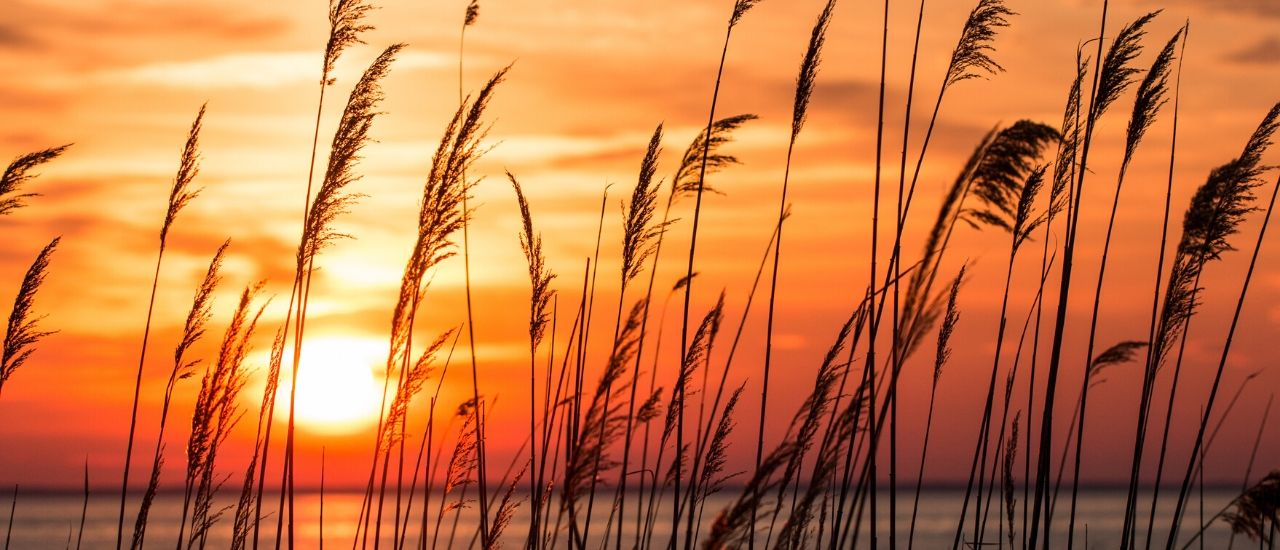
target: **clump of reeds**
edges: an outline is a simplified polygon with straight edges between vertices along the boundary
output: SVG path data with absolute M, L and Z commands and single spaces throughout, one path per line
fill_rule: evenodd
M 216 473 L 216 459 L 219 451 L 242 415 L 237 399 L 247 380 L 247 372 L 243 363 L 251 348 L 251 341 L 265 305 L 252 312 L 254 301 L 263 285 L 259 284 L 245 288 L 225 333 L 214 364 L 206 368 L 196 400 L 186 452 L 187 460 L 183 509 L 178 539 L 179 546 L 204 548 L 208 531 L 221 517 L 224 510 L 213 509 L 214 497 L 227 478 Z
M 172 398 L 178 381 L 191 377 L 200 360 L 187 358 L 187 354 L 195 344 L 205 333 L 207 324 L 212 315 L 212 294 L 221 280 L 220 272 L 225 252 L 230 243 L 229 239 L 221 245 L 213 257 L 202 281 L 198 287 L 191 307 L 183 326 L 182 336 L 174 352 L 174 361 L 166 384 L 161 410 L 160 420 L 148 483 L 137 514 L 130 548 L 139 549 L 143 547 L 150 510 L 159 488 L 159 480 L 164 460 L 164 437 Z
M 26 199 L 37 197 L 39 193 L 21 192 L 22 186 L 36 176 L 30 172 L 39 166 L 57 158 L 69 148 L 71 144 L 67 144 L 22 155 L 11 162 L 0 177 L 0 215 L 9 214 L 25 205 Z
M 278 377 L 282 362 L 285 343 L 285 334 L 284 327 L 280 327 L 273 339 L 269 357 L 262 401 L 259 410 L 255 442 L 250 462 L 245 472 L 240 495 L 236 505 L 230 546 L 231 550 L 242 550 L 247 547 L 251 530 L 256 534 L 260 519 L 254 515 L 260 512 L 262 488 L 257 482 L 261 479 L 260 468 L 265 466 L 259 463 L 265 453 L 269 438 L 271 420 L 270 415 L 273 410 L 278 386 Z
M 35 314 L 33 310 L 36 295 L 46 278 L 51 257 L 60 241 L 60 237 L 54 239 L 43 248 L 25 274 L 9 316 L 3 342 L 3 347 L 0 351 L 0 394 L 2 394 L 5 383 L 17 369 L 21 368 L 35 351 L 35 346 L 39 341 L 54 332 L 40 329 L 38 323 L 42 317 Z

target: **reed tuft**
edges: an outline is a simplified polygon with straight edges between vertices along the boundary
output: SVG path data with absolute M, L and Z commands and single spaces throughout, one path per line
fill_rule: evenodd
M 20 193 L 20 187 L 35 177 L 30 172 L 37 167 L 54 159 L 61 155 L 71 145 L 68 144 L 22 155 L 10 163 L 0 177 L 0 215 L 8 214 L 17 209 L 25 206 L 25 199 L 37 197 L 39 193 Z
M 33 311 L 36 295 L 46 278 L 51 257 L 60 241 L 59 236 L 44 247 L 25 274 L 9 316 L 2 349 L 0 349 L 0 393 L 2 393 L 4 385 L 17 369 L 21 368 L 35 351 L 35 346 L 41 339 L 55 332 L 40 329 L 38 323 L 44 317 L 35 315 Z
M 961 81 L 981 77 L 984 73 L 991 74 L 1003 71 L 1002 67 L 988 54 L 994 51 L 993 41 L 999 28 L 1008 26 L 1007 18 L 1016 14 L 1005 6 L 1003 0 L 980 0 L 967 19 L 960 38 L 950 60 L 943 89 Z
M 811 32 L 809 44 L 802 62 L 797 81 L 793 109 L 793 115 L 790 142 L 794 144 L 807 118 L 807 111 L 816 83 L 821 57 L 821 53 L 825 43 L 826 34 L 832 17 L 836 1 L 828 0 L 818 18 Z
M 202 127 L 202 123 L 206 110 L 207 104 L 201 106 L 196 118 L 190 128 L 180 159 L 179 167 L 170 191 L 166 215 L 160 231 L 160 238 L 162 245 L 166 240 L 168 233 L 179 212 L 201 193 L 201 189 L 189 189 L 190 184 L 199 172 L 199 137 Z
M 759 118 L 753 114 L 742 114 L 718 120 L 711 125 L 709 134 L 705 129 L 699 133 L 684 152 L 680 165 L 672 181 L 671 194 L 668 201 L 669 206 L 678 198 L 687 195 L 692 195 L 698 193 L 702 158 L 706 155 L 706 173 L 713 173 L 740 161 L 736 156 L 720 152 L 720 148 L 732 141 L 732 133 L 746 123 Z M 704 182 L 702 189 L 706 192 L 719 192 Z
M 1232 502 L 1232 510 L 1223 515 L 1224 520 L 1229 523 L 1234 533 L 1246 535 L 1267 545 L 1273 544 L 1273 538 L 1280 515 L 1280 471 L 1272 471 L 1260 481 L 1246 490 Z
M 363 0 L 330 0 L 329 13 L 330 31 L 324 54 L 323 82 L 326 86 L 334 83 L 330 77 L 338 59 L 343 51 L 352 45 L 365 43 L 360 37 L 360 33 L 372 30 L 372 26 L 363 22 L 366 15 L 375 8 Z
M 362 150 L 369 141 L 369 131 L 378 112 L 374 110 L 383 97 L 380 81 L 388 72 L 396 54 L 404 47 L 400 43 L 387 48 L 366 70 L 353 89 L 336 130 L 325 174 L 321 186 L 307 212 L 303 242 L 299 249 L 297 259 L 299 266 L 306 266 L 322 250 L 335 240 L 347 236 L 335 231 L 332 227 L 334 220 L 346 211 L 360 195 L 346 193 L 346 187 L 360 178 L 354 171 Z
M 1142 48 L 1141 42 L 1146 34 L 1145 28 L 1161 11 L 1155 11 L 1142 16 L 1123 28 L 1117 35 L 1102 62 L 1100 76 L 1090 115 L 1092 120 L 1097 120 L 1124 91 L 1134 83 L 1134 78 L 1141 71 L 1131 66 L 1131 62 L 1138 56 Z

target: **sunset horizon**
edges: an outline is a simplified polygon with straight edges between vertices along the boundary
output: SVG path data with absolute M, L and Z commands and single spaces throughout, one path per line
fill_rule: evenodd
M 975 0 L 957 3 L 747 0 L 695 3 L 400 3 L 383 1 L 171 3 L 156 0 L 14 1 L 0 21 L 1 88 L 0 303 L 13 306 L 0 361 L 0 496 L 14 487 L 15 533 L 23 537 L 23 496 L 91 494 L 114 541 L 144 528 L 151 495 L 188 496 L 173 535 L 211 519 L 222 530 L 277 513 L 259 527 L 293 541 L 293 492 L 363 495 L 340 534 L 426 541 L 429 522 L 398 517 L 417 491 L 443 508 L 451 498 L 474 515 L 477 544 L 610 546 L 665 544 L 735 548 L 767 539 L 837 547 L 910 545 L 923 486 L 944 537 L 1020 547 L 1080 542 L 1076 491 L 1115 507 L 1116 524 L 1093 532 L 1104 545 L 1187 542 L 1200 528 L 1193 488 L 1225 498 L 1279 484 L 1280 446 L 1270 405 L 1280 374 L 1269 361 L 1280 320 L 1280 259 L 1268 227 L 1280 156 L 1270 142 L 1280 119 L 1280 8 L 1266 0 Z M 1231 535 L 1225 513 L 1239 498 L 1203 509 L 1206 534 Z M 852 536 L 809 524 L 790 525 L 820 511 Z M 225 517 L 208 516 L 213 498 L 231 500 Z

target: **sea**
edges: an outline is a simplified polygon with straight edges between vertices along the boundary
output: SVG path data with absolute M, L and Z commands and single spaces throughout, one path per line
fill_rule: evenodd
M 20 492 L 3 548 L 15 550 L 115 549 L 120 500 L 118 494 L 91 494 L 86 506 L 83 494 L 54 492 Z M 295 494 L 294 549 L 372 548 L 374 533 L 359 534 L 357 528 L 362 507 L 363 493 L 329 491 L 322 497 L 317 491 Z M 479 530 L 474 505 L 459 510 L 446 509 L 440 523 L 440 498 L 431 499 L 426 510 L 427 537 L 420 537 L 423 519 L 421 498 L 400 510 L 399 516 L 409 518 L 407 531 L 395 528 L 394 496 L 383 507 L 382 548 L 393 548 L 400 537 L 404 548 L 480 548 L 475 535 Z M 952 548 L 964 491 L 951 489 L 932 489 L 921 492 L 914 534 L 909 534 L 914 490 L 899 491 L 897 531 L 898 545 L 904 549 L 910 535 L 915 549 Z M 1226 507 L 1239 490 L 1207 489 L 1193 494 L 1183 520 L 1176 548 L 1258 548 L 1258 542 L 1234 535 L 1223 520 L 1208 521 Z M 1082 489 L 1078 502 L 1076 544 L 1080 548 L 1116 549 L 1124 517 L 1124 489 Z M 179 549 L 179 527 L 183 498 L 181 494 L 160 494 L 149 516 L 144 548 Z M 1003 503 L 992 500 L 982 548 L 1022 547 L 1024 533 L 1014 532 L 1012 546 L 1007 528 L 999 525 L 1005 517 Z M 223 515 L 205 537 L 205 548 L 228 549 L 235 502 L 228 495 L 213 507 Z M 1153 545 L 1164 548 L 1177 488 L 1163 491 L 1154 526 Z M 278 494 L 267 497 L 259 532 L 259 548 L 275 548 L 274 537 L 278 519 Z M 522 548 L 529 520 L 527 508 L 521 504 L 499 541 L 506 548 Z M 700 523 L 699 538 L 706 534 L 719 511 L 729 506 L 737 496 L 732 490 L 710 496 Z M 596 549 L 610 524 L 607 507 L 597 501 L 586 534 L 597 542 L 587 546 Z M 1066 548 L 1068 501 L 1064 495 L 1055 514 L 1050 541 L 1054 547 Z M 889 548 L 888 491 L 882 491 L 878 503 L 878 547 Z M 672 531 L 669 519 L 658 519 L 652 529 L 653 547 L 665 547 Z M 633 506 L 624 522 L 624 546 L 630 547 L 636 532 Z M 137 499 L 131 496 L 126 521 L 125 548 L 129 545 Z M 1150 497 L 1139 506 L 1139 539 L 1144 538 Z M 0 528 L 6 527 L 12 502 L 0 501 Z M 962 547 L 972 547 L 972 518 L 961 533 Z M 865 524 L 856 547 L 871 548 Z M 550 544 L 555 548 L 568 547 L 563 534 Z M 1022 525 L 1020 502 L 1015 510 L 1015 526 Z M 767 536 L 763 518 L 759 540 L 763 545 Z M 656 517 L 668 518 L 668 512 L 662 511 Z

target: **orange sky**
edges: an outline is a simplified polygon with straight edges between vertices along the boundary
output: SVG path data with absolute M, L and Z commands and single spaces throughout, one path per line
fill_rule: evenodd
M 37 306 L 56 333 L 6 385 L 0 405 L 0 484 L 75 485 L 86 456 L 94 479 L 108 483 L 119 475 L 132 381 L 159 225 L 185 131 L 200 104 L 207 101 L 199 198 L 177 219 L 162 273 L 138 441 L 150 442 L 172 347 L 199 277 L 218 242 L 234 239 L 204 353 L 219 336 L 240 287 L 265 277 L 276 298 L 262 334 L 268 335 L 283 316 L 305 180 L 326 20 L 322 3 L 228 1 L 198 5 L 157 0 L 8 0 L 0 30 L 0 159 L 69 141 L 77 144 L 28 188 L 44 195 L 0 222 L 0 301 L 7 304 L 38 248 L 57 234 L 64 237 Z M 491 105 L 493 150 L 478 164 L 472 256 L 481 385 L 500 397 L 495 419 L 524 427 L 526 328 L 528 282 L 518 240 L 519 216 L 503 168 L 521 178 L 562 296 L 561 331 L 571 319 L 584 258 L 592 253 L 601 189 L 614 182 L 602 249 L 600 304 L 616 303 L 619 199 L 630 192 L 649 133 L 662 121 L 668 134 L 659 174 L 669 174 L 705 118 L 729 2 L 617 2 L 508 0 L 483 4 L 479 23 L 468 30 L 464 84 L 469 91 L 512 60 L 516 64 Z M 874 149 L 879 7 L 849 1 L 837 9 L 809 119 L 795 152 L 775 342 L 779 381 L 770 403 L 772 434 L 780 434 L 839 325 L 866 284 Z M 463 2 L 387 2 L 369 16 L 376 29 L 342 57 L 332 97 L 344 97 L 358 71 L 386 44 L 409 43 L 385 83 L 386 97 L 355 189 L 368 195 L 338 222 L 353 237 L 322 254 L 310 311 L 308 336 L 321 345 L 341 338 L 376 363 L 409 247 L 418 195 L 431 151 L 456 103 L 458 28 Z M 729 55 L 719 114 L 758 113 L 731 147 L 744 163 L 708 181 L 727 195 L 708 197 L 704 210 L 694 311 L 705 311 L 721 286 L 728 290 L 728 318 L 735 327 L 777 206 L 796 70 L 820 1 L 765 0 L 738 27 Z M 1185 61 L 1172 236 L 1190 194 L 1212 167 L 1231 159 L 1280 92 L 1280 8 L 1268 0 L 1174 0 L 1152 27 L 1142 67 L 1187 17 L 1193 24 Z M 1071 77 L 1077 43 L 1095 34 L 1100 1 L 1010 1 L 1019 16 L 999 35 L 996 57 L 1007 73 L 958 85 L 948 95 L 925 166 L 904 247 L 915 255 L 941 194 L 981 135 L 993 125 L 1028 118 L 1056 125 Z M 946 277 L 966 258 L 977 263 L 961 301 L 963 316 L 939 399 L 931 478 L 962 479 L 989 371 L 1007 237 L 964 229 L 956 237 Z M 1168 116 L 1157 122 L 1136 158 L 1121 203 L 1098 345 L 1145 337 L 1170 136 Z M 1261 369 L 1209 456 L 1210 470 L 1234 481 L 1244 462 L 1270 388 L 1280 387 L 1280 374 L 1267 359 L 1280 321 L 1280 251 L 1265 245 L 1225 378 L 1225 398 L 1246 374 Z M 1094 142 L 1065 356 L 1067 384 L 1078 384 L 1090 295 L 1131 98 L 1125 97 L 1104 121 Z M 1258 224 L 1252 219 L 1235 241 L 1242 250 L 1207 269 L 1203 311 L 1192 323 L 1185 387 L 1197 392 L 1176 418 L 1190 423 L 1211 375 Z M 1091 402 L 1089 479 L 1123 479 L 1140 376 L 1132 365 L 1116 371 Z M 934 2 L 925 18 L 915 121 L 924 122 L 970 2 Z M 897 2 L 892 13 L 886 159 L 897 156 L 909 58 L 911 2 Z M 730 383 L 748 382 L 737 443 L 749 462 L 763 346 L 763 309 L 755 309 Z M 463 322 L 461 263 L 451 259 L 434 276 L 420 328 L 429 337 Z M 904 464 L 915 465 L 932 352 L 922 352 L 903 376 Z M 371 435 L 303 432 L 300 453 L 312 458 L 323 444 L 340 465 L 337 484 L 357 482 Z M 1027 253 L 1012 294 L 1010 326 L 1021 327 L 1039 253 Z M 1128 21 L 1155 7 L 1155 0 L 1112 1 L 1112 22 Z M 248 418 L 222 462 L 236 466 L 253 439 Z M 519 433 L 491 433 L 490 451 L 505 458 L 521 443 Z M 666 256 L 687 246 L 689 212 L 684 204 Z M 449 409 L 470 391 L 464 378 L 449 376 L 443 393 Z M 1273 430 L 1259 457 L 1261 468 L 1280 462 L 1280 439 Z M 674 361 L 679 315 L 668 315 L 665 366 Z M 660 268 L 657 289 L 669 288 L 684 267 L 674 260 Z M 175 414 L 185 422 L 196 387 L 182 385 Z M 615 312 L 609 304 L 596 310 L 601 345 Z M 320 135 L 331 135 L 340 101 L 330 101 Z M 1195 430 L 1175 429 L 1176 449 L 1187 447 Z M 260 375 L 247 391 L 251 407 L 261 387 Z M 895 160 L 886 162 L 886 181 L 897 181 Z M 319 466 L 305 459 L 303 477 Z

